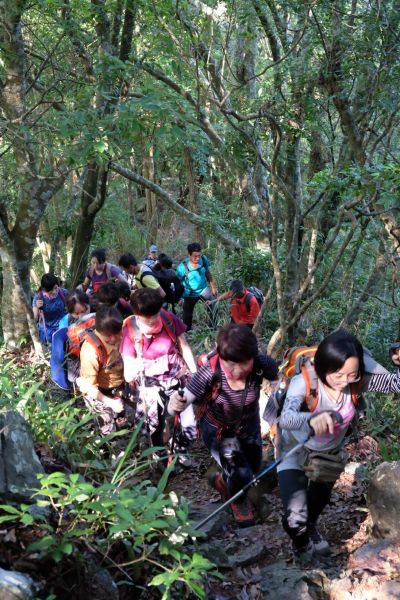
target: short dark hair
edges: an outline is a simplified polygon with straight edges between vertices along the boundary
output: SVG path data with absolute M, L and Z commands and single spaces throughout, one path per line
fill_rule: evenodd
M 76 304 L 84 305 L 89 307 L 90 303 L 88 295 L 84 291 L 78 290 L 74 290 L 67 295 L 65 302 L 68 313 L 73 313 L 75 309 Z
M 105 249 L 100 248 L 96 248 L 98 249 L 93 250 L 90 256 L 90 258 L 95 258 L 98 260 L 99 264 L 104 264 L 106 261 L 106 253 Z
M 53 289 L 55 285 L 59 285 L 59 281 L 57 277 L 52 273 L 47 273 L 42 276 L 41 281 L 41 289 L 43 289 L 47 292 L 49 292 Z
M 217 351 L 219 355 L 223 360 L 227 360 L 239 363 L 245 362 L 251 359 L 255 359 L 258 355 L 258 345 L 256 336 L 246 325 L 240 324 L 229 324 L 220 329 L 217 336 Z
M 123 323 L 123 318 L 119 311 L 116 308 L 105 305 L 101 305 L 98 309 L 96 313 L 96 317 L 95 326 L 96 330 L 100 333 L 107 334 L 116 334 L 121 332 Z
M 127 268 L 132 265 L 133 266 L 137 266 L 138 263 L 136 259 L 132 254 L 128 253 L 121 255 L 119 259 L 118 265 L 124 267 L 122 268 Z
M 244 290 L 244 283 L 240 280 L 232 280 L 229 288 L 233 293 L 234 295 L 241 294 Z
M 142 288 L 133 292 L 131 296 L 131 305 L 135 315 L 152 316 L 156 314 L 161 310 L 163 303 L 163 299 L 157 290 L 150 288 Z
M 123 281 L 118 279 L 115 283 L 118 289 L 120 298 L 123 298 L 128 301 L 130 300 L 131 290 L 130 286 L 129 286 L 128 282 Z
M 190 243 L 189 245 L 188 243 L 187 250 L 187 251 L 190 256 L 193 252 L 201 252 L 201 247 L 199 243 Z
M 115 283 L 110 281 L 111 282 L 106 282 L 100 286 L 95 295 L 100 306 L 101 305 L 114 306 L 118 301 L 120 297 L 119 289 Z
M 165 255 L 160 258 L 160 256 L 158 260 L 158 261 L 161 266 L 166 269 L 171 269 L 173 264 L 173 262 L 171 258 L 169 256 Z
M 365 372 L 365 368 L 363 355 L 364 353 L 363 348 L 359 340 L 352 334 L 342 329 L 339 329 L 328 335 L 318 346 L 314 359 L 314 366 L 318 377 L 324 384 L 329 386 L 326 380 L 327 375 L 334 373 L 340 369 L 348 358 L 354 357 L 359 359 L 359 376 L 362 377 Z

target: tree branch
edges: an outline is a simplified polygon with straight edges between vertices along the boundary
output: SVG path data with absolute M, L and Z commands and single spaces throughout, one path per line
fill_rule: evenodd
M 115 172 L 145 188 L 150 190 L 166 203 L 169 207 L 186 220 L 198 226 L 204 226 L 205 224 L 213 229 L 214 234 L 219 238 L 224 245 L 230 248 L 239 249 L 241 246 L 240 242 L 232 237 L 231 234 L 217 224 L 209 222 L 206 217 L 197 215 L 179 204 L 174 198 L 159 185 L 147 179 L 135 172 L 114 162 L 110 162 L 110 169 Z

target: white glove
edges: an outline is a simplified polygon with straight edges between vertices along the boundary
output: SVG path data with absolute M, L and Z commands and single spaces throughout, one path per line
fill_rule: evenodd
M 124 405 L 123 400 L 119 397 L 112 397 L 114 398 L 105 397 L 103 401 L 103 403 L 107 408 L 111 408 L 116 414 L 120 413 L 124 411 Z
M 187 406 L 187 400 L 185 396 L 181 396 L 178 392 L 174 392 L 170 397 L 167 408 L 169 415 L 173 416 L 178 413 L 178 414 L 182 412 Z

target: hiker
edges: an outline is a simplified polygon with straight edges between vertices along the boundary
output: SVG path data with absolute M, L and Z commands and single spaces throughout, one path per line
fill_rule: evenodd
M 96 313 L 94 331 L 86 334 L 80 352 L 80 376 L 75 380 L 83 395 L 85 404 L 96 413 L 96 420 L 102 434 L 106 435 L 116 430 L 116 419 L 123 416 L 124 410 L 125 388 L 123 372 L 123 362 L 119 350 L 123 320 L 121 314 L 116 308 L 104 305 L 99 307 Z
M 34 295 L 32 305 L 34 318 L 38 321 L 39 327 L 39 339 L 46 345 L 50 347 L 53 333 L 58 329 L 60 320 L 64 317 L 66 310 L 65 306 L 68 290 L 64 288 L 60 287 L 58 278 L 52 273 L 45 273 L 41 279 L 41 285 L 38 292 Z
M 200 300 L 206 303 L 209 319 L 209 326 L 214 327 L 214 306 L 206 302 L 212 300 L 218 295 L 218 292 L 210 270 L 210 264 L 208 258 L 202 254 L 200 243 L 190 243 L 187 247 L 188 257 L 179 264 L 176 269 L 176 274 L 182 282 L 184 286 L 183 305 L 183 312 L 182 319 L 186 326 L 188 332 L 192 327 L 193 313 L 196 303 Z
M 136 415 L 137 421 L 145 415 L 152 445 L 159 446 L 164 445 L 163 433 L 165 425 L 165 402 L 173 391 L 185 386 L 188 372 L 195 373 L 197 368 L 191 349 L 184 335 L 186 327 L 178 317 L 162 308 L 162 298 L 155 289 L 140 289 L 132 294 L 131 303 L 135 315 L 125 320 L 123 330 L 123 336 L 120 348 L 124 363 L 124 372 L 125 380 L 138 390 L 139 396 Z M 178 444 L 187 445 L 196 437 L 196 428 L 193 410 L 191 406 L 181 416 L 182 435 Z
M 76 289 L 67 295 L 65 301 L 67 312 L 60 320 L 58 329 L 68 327 L 79 320 L 82 317 L 90 312 L 90 304 L 88 295 L 80 290 Z
M 291 538 L 295 556 L 301 561 L 307 561 L 314 555 L 329 554 L 329 545 L 317 528 L 318 518 L 330 500 L 332 488 L 345 467 L 346 455 L 343 449 L 346 432 L 357 413 L 359 393 L 366 392 L 396 393 L 400 391 L 400 374 L 391 374 L 374 360 L 353 335 L 343 330 L 337 330 L 325 338 L 318 346 L 314 358 L 314 368 L 316 376 L 314 395 L 315 409 L 308 411 L 305 375 L 301 373 L 291 378 L 279 420 L 280 440 L 280 450 L 283 460 L 278 469 L 279 486 L 283 505 L 283 527 Z M 285 460 L 285 455 L 297 442 L 307 440 L 302 450 Z M 337 422 L 332 414 L 333 410 L 341 415 L 343 422 Z M 400 363 L 400 355 L 395 351 L 394 362 Z M 315 432 L 314 436 L 309 438 L 311 432 Z
M 142 264 L 146 265 L 152 269 L 156 266 L 159 257 L 157 255 L 158 249 L 156 245 L 151 245 L 149 248 L 149 254 L 142 260 Z
M 169 305 L 173 313 L 175 314 L 175 304 L 178 304 L 184 293 L 184 287 L 173 268 L 172 269 L 173 262 L 171 258 L 165 254 L 162 254 L 153 270 L 160 284 L 163 288 L 165 292 L 164 303 L 164 307 L 169 309 Z
M 121 288 L 123 293 L 126 294 L 130 297 L 130 292 L 129 287 L 126 281 L 114 283 L 113 281 L 109 281 L 100 286 L 100 287 L 93 297 L 96 309 L 97 310 L 99 306 L 103 306 L 103 305 L 115 307 L 120 312 L 123 319 L 133 314 L 130 304 L 121 296 Z
M 261 465 L 262 451 L 258 398 L 263 377 L 271 381 L 277 379 L 277 364 L 272 358 L 258 352 L 257 337 L 244 325 L 230 324 L 221 328 L 218 334 L 216 351 L 210 353 L 207 361 L 198 371 L 184 389 L 184 397 L 175 392 L 171 397 L 168 407 L 170 414 L 180 413 L 197 400 L 201 402 L 197 415 L 199 428 L 203 441 L 222 470 L 214 475 L 209 482 L 220 494 L 224 501 L 233 496 L 249 482 L 258 471 Z M 249 499 L 246 495 L 230 505 L 237 525 L 245 527 L 254 524 L 254 511 Z
M 233 280 L 230 285 L 228 290 L 216 298 L 215 302 L 230 300 L 231 304 L 231 322 L 239 324 L 244 324 L 251 329 L 252 329 L 259 313 L 261 309 L 259 303 L 254 295 L 246 288 L 241 280 Z M 210 303 L 214 301 L 209 301 Z
M 90 256 L 90 266 L 86 273 L 82 286 L 83 291 L 86 291 L 90 294 L 96 293 L 101 285 L 112 279 L 117 279 L 121 281 L 126 281 L 118 267 L 106 261 L 106 253 L 104 249 L 95 249 Z
M 145 265 L 138 263 L 135 257 L 131 254 L 128 253 L 121 256 L 119 260 L 119 266 L 124 270 L 127 275 L 133 275 L 136 289 L 146 288 L 155 289 L 160 294 L 161 298 L 165 298 L 165 292 L 156 278 L 151 268 Z

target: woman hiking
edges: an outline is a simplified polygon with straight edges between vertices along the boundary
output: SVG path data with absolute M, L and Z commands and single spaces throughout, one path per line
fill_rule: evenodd
M 344 469 L 346 456 L 343 450 L 346 433 L 357 411 L 357 397 L 364 392 L 396 393 L 400 391 L 400 374 L 391 374 L 372 359 L 356 337 L 342 329 L 329 334 L 319 345 L 314 356 L 314 367 L 317 379 L 316 386 L 317 402 L 312 413 L 308 411 L 305 403 L 307 394 L 305 379 L 301 373 L 292 377 L 279 420 L 279 429 L 281 433 L 280 449 L 283 460 L 278 467 L 279 488 L 283 504 L 283 515 L 282 524 L 292 541 L 294 556 L 302 562 L 309 560 L 315 555 L 329 554 L 329 545 L 317 528 L 318 518 L 329 501 L 334 484 Z M 304 448 L 285 460 L 285 456 L 295 444 L 306 439 Z M 396 349 L 392 355 L 393 363 L 399 364 L 399 353 Z M 334 413 L 339 413 L 340 418 L 335 419 Z
M 163 308 L 163 299 L 156 289 L 142 288 L 132 293 L 131 300 L 134 316 L 125 319 L 120 350 L 123 358 L 125 379 L 138 393 L 136 421 L 144 416 L 152 445 L 163 446 L 165 441 L 165 405 L 172 392 L 185 386 L 188 374 L 196 372 L 197 368 L 191 349 L 185 337 L 186 326 L 177 316 Z M 196 436 L 196 426 L 193 410 L 190 405 L 181 418 L 181 432 L 177 448 L 187 446 Z M 190 457 L 182 455 L 179 462 L 185 466 L 190 466 Z
M 198 412 L 198 424 L 203 441 L 222 470 L 214 475 L 210 480 L 210 484 L 219 492 L 224 500 L 230 498 L 252 479 L 259 469 L 262 456 L 262 445 L 260 428 L 259 401 L 260 388 L 263 377 L 271 381 L 277 379 L 277 364 L 272 358 L 258 352 L 257 339 L 247 326 L 240 324 L 230 324 L 220 329 L 217 338 L 217 347 L 215 352 L 210 354 L 207 361 L 193 377 L 184 390 L 184 395 L 175 394 L 171 396 L 168 408 L 170 414 L 179 413 L 195 401 L 200 401 L 201 405 Z M 236 522 L 240 526 L 244 527 L 254 524 L 254 512 L 249 500 L 246 496 L 230 505 Z
M 52 273 L 45 273 L 41 279 L 41 286 L 38 292 L 33 299 L 32 305 L 34 317 L 38 322 L 39 328 L 39 339 L 47 346 L 51 346 L 52 337 L 54 332 L 58 329 L 60 320 L 66 313 L 66 297 L 68 293 L 67 289 L 60 287 L 58 278 Z

